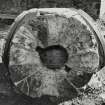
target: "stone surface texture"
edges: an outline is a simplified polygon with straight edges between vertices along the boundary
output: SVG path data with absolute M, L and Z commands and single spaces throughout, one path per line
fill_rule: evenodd
M 41 97 L 42 95 L 46 95 L 55 96 L 59 98 L 65 98 L 65 97 L 69 99 L 76 97 L 78 93 L 78 89 L 76 88 L 79 88 L 85 85 L 89 81 L 87 81 L 83 84 L 84 79 L 88 79 L 87 78 L 83 78 L 84 74 L 89 74 L 96 72 L 99 65 L 99 61 L 98 44 L 94 35 L 94 34 L 91 29 L 86 23 L 80 15 L 75 10 L 65 9 L 39 9 L 39 11 L 33 9 L 29 11 L 28 11 L 24 18 L 14 36 L 12 40 L 12 45 L 10 51 L 10 57 L 9 68 L 11 76 L 12 81 L 14 82 L 15 86 L 25 94 L 32 97 Z M 48 46 L 52 46 L 53 45 L 60 45 L 64 47 L 67 51 L 69 55 L 68 61 L 66 64 L 71 70 L 68 72 L 66 72 L 64 67 L 55 71 L 47 68 L 41 63 L 40 58 L 36 49 L 37 46 L 42 46 L 40 47 L 44 48 Z M 25 14 L 26 12 L 22 13 L 24 14 L 18 16 L 17 20 Z

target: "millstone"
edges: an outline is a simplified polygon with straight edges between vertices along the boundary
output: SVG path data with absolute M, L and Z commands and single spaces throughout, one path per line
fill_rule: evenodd
M 6 46 L 7 50 L 5 50 L 4 57 L 5 55 L 4 63 L 8 66 L 11 78 L 12 81 L 17 88 L 18 89 L 24 94 L 34 98 L 36 97 L 40 97 L 44 95 L 54 96 L 59 98 L 70 99 L 71 99 L 77 96 L 78 94 L 77 88 L 81 88 L 83 86 L 88 82 L 91 77 L 92 73 L 96 72 L 98 70 L 99 64 L 99 58 L 98 43 L 94 32 L 94 28 L 90 27 L 84 19 L 78 11 L 74 9 L 69 9 L 59 8 L 61 9 L 55 8 L 57 9 L 34 9 L 24 12 L 17 17 L 15 22 L 10 31 L 8 39 Z

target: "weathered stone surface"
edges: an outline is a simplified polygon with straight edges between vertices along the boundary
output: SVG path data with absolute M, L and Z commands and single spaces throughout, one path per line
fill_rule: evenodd
M 12 45 L 10 51 L 10 58 L 9 67 L 11 75 L 11 78 L 15 85 L 25 94 L 32 97 L 39 97 L 43 95 L 49 95 L 59 97 L 66 97 L 70 99 L 76 96 L 78 92 L 77 88 L 79 87 L 79 88 L 85 85 L 88 81 L 86 79 L 86 82 L 80 85 L 80 78 L 82 82 L 84 78 L 83 79 L 84 74 L 86 74 L 96 72 L 99 65 L 99 57 L 97 41 L 96 40 L 94 34 L 91 29 L 85 22 L 80 15 L 72 15 L 78 13 L 70 9 L 71 12 L 69 12 L 69 9 L 64 9 L 59 11 L 59 9 L 51 9 L 53 10 L 47 9 L 40 9 L 41 13 L 40 15 L 40 12 L 36 13 L 34 9 L 29 11 L 30 14 L 26 15 L 18 29 L 14 35 L 12 42 Z M 66 72 L 65 67 L 63 67 L 54 71 L 45 67 L 40 60 L 40 57 L 36 49 L 37 46 L 42 46 L 40 47 L 44 48 L 48 46 L 52 46 L 53 45 L 60 45 L 64 47 L 67 51 L 69 55 L 68 61 L 66 64 L 70 70 L 70 71 Z M 21 15 L 16 19 L 18 20 L 22 15 Z M 76 79 L 77 77 L 77 81 L 73 81 Z M 91 77 L 91 75 L 88 76 Z

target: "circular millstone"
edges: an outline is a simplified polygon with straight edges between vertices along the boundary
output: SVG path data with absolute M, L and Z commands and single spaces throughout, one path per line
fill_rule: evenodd
M 99 65 L 98 43 L 95 37 L 94 33 L 77 11 L 75 16 L 75 11 L 72 10 L 62 11 L 66 9 L 60 9 L 61 13 L 54 11 L 57 9 L 52 9 L 52 13 L 49 9 L 43 9 L 43 11 L 36 13 L 34 10 L 30 12 L 26 15 L 25 16 L 19 25 L 13 38 L 11 43 L 9 61 L 9 70 L 11 75 L 11 79 L 17 88 L 23 93 L 31 97 L 40 97 L 44 95 L 54 96 L 60 98 L 67 99 L 71 99 L 75 97 L 77 97 L 78 91 L 76 88 L 80 88 L 86 84 L 87 84 L 90 78 L 91 78 L 91 74 L 96 71 Z M 55 69 L 59 69 L 60 70 L 55 70 Z

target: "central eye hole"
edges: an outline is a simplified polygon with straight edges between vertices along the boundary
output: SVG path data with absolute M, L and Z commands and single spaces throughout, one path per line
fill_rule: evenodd
M 45 48 L 41 48 L 39 45 L 36 49 L 36 50 L 39 54 L 40 55 L 40 59 L 44 66 L 48 67 L 46 68 L 55 69 L 59 69 L 64 66 L 64 65 L 67 61 L 68 59 L 68 55 L 67 50 L 63 47 L 59 45 L 52 45 L 54 46 L 49 46 Z

